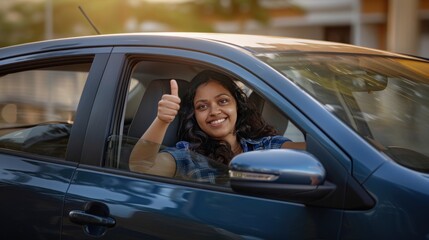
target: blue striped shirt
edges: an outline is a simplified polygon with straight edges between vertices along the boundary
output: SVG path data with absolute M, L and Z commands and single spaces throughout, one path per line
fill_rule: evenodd
M 175 178 L 183 179 L 200 182 L 216 183 L 216 180 L 223 179 L 224 180 L 228 178 L 228 167 L 224 164 L 216 162 L 202 155 L 190 150 L 190 143 L 186 141 L 181 141 L 176 144 L 176 147 L 165 148 L 161 151 L 170 153 L 174 158 L 176 162 L 176 169 Z M 241 139 L 240 144 L 244 152 L 257 150 L 276 149 L 280 148 L 284 142 L 291 141 L 287 138 L 282 136 L 268 136 L 256 140 L 248 139 Z

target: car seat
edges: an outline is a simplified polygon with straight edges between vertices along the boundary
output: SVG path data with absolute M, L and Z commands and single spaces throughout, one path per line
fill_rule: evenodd
M 170 94 L 170 79 L 157 79 L 150 82 L 146 89 L 136 113 L 129 127 L 128 134 L 129 137 L 140 138 L 142 135 L 151 124 L 157 115 L 158 107 L 158 103 L 161 98 L 163 94 Z M 166 133 L 162 144 L 166 146 L 174 146 L 177 141 L 177 133 L 179 125 L 179 117 L 177 116 L 173 122 L 169 126 Z M 176 79 L 179 89 L 179 97 L 183 97 L 184 94 L 188 88 L 189 82 L 180 79 Z
M 265 99 L 255 92 L 252 92 L 249 96 L 249 104 L 254 104 L 254 107 L 255 105 L 257 111 L 261 114 L 263 119 L 270 125 L 277 129 L 278 133 L 282 135 L 284 134 L 287 128 L 288 124 L 288 118 L 283 115 L 271 102 L 265 100 Z
M 139 105 L 134 117 L 129 126 L 127 134 L 121 138 L 120 157 L 119 161 L 114 161 L 117 168 L 124 169 L 129 169 L 128 165 L 130 153 L 138 140 L 144 133 L 151 124 L 157 115 L 158 107 L 158 103 L 163 94 L 169 94 L 171 90 L 170 87 L 170 79 L 155 79 L 148 84 Z M 179 116 L 177 116 L 169 126 L 163 140 L 162 145 L 167 146 L 174 146 L 178 140 Z M 189 82 L 180 79 L 176 79 L 179 89 L 179 97 L 183 97 L 183 96 L 188 88 Z M 110 158 L 115 159 L 115 152 Z

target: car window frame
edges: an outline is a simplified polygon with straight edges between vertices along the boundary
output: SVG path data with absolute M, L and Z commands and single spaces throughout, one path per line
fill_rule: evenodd
M 121 80 L 119 81 L 122 85 L 118 88 L 121 92 L 119 95 L 115 96 L 116 100 L 115 106 L 118 106 L 125 101 L 129 78 L 131 74 L 132 65 L 132 61 L 137 58 L 142 59 L 146 59 L 149 61 L 173 61 L 179 59 L 182 61 L 186 61 L 189 63 L 195 63 L 201 66 L 205 66 L 216 69 L 217 68 L 221 71 L 231 74 L 242 81 L 248 86 L 259 93 L 267 95 L 268 94 L 275 93 L 270 99 L 274 104 L 278 104 L 285 100 L 280 95 L 274 92 L 271 88 L 255 75 L 233 62 L 218 57 L 213 55 L 198 52 L 194 52 L 189 50 L 156 48 L 157 47 L 116 47 L 113 51 L 113 53 L 122 53 L 127 56 L 121 64 L 124 66 L 124 70 L 121 75 Z M 124 110 L 122 109 L 117 109 L 114 114 L 114 120 L 112 122 L 110 135 L 118 135 L 120 128 L 115 126 L 121 123 L 122 119 L 120 117 Z M 290 109 L 293 105 L 288 105 L 287 108 Z M 223 69 L 219 69 L 219 65 L 223 67 Z M 236 75 L 240 73 L 240 77 Z

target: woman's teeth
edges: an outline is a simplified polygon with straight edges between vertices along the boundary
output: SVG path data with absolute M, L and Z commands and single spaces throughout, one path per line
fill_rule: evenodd
M 225 121 L 227 119 L 224 118 L 222 119 L 220 119 L 213 121 L 210 122 L 211 125 L 216 125 L 221 123 Z

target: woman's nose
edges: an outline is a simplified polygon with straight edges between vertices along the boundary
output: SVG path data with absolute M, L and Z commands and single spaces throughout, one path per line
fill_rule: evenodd
M 220 113 L 221 113 L 221 109 L 220 106 L 216 105 L 218 104 L 213 104 L 211 108 L 210 109 L 210 114 L 212 115 L 216 115 Z

